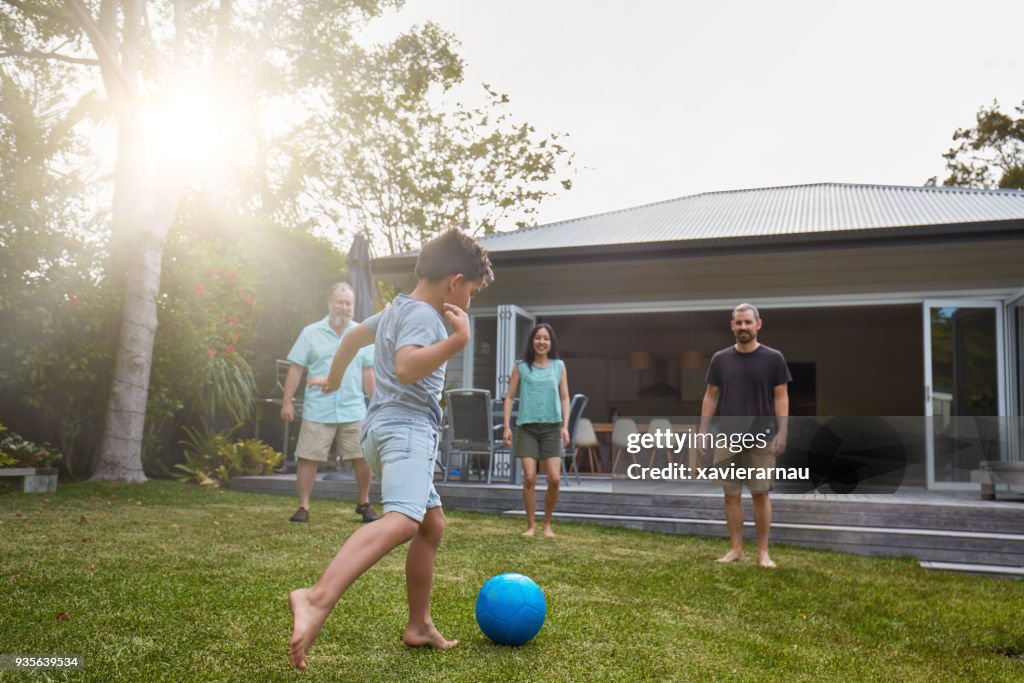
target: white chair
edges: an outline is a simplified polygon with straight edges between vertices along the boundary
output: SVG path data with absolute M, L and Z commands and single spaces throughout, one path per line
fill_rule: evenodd
M 684 439 L 687 445 L 684 450 L 679 453 L 681 457 L 681 463 L 687 460 L 692 473 L 695 472 L 698 467 L 702 465 L 699 450 L 694 444 L 695 435 L 698 433 L 698 426 L 694 425 L 678 425 L 674 427 L 675 433 L 686 434 L 690 435 Z
M 663 418 L 654 418 L 649 423 L 647 429 L 647 433 L 652 435 L 653 442 L 657 443 L 656 435 L 660 431 L 663 447 L 662 448 L 652 447 L 650 451 L 650 459 L 648 467 L 653 467 L 657 457 L 660 452 L 665 452 L 666 460 L 668 465 L 674 464 L 675 460 L 675 455 L 673 443 L 670 439 L 672 435 L 673 429 L 671 422 L 667 419 Z
M 631 418 L 617 418 L 613 426 L 612 441 L 612 448 L 614 455 L 612 462 L 611 473 L 613 477 L 616 472 L 618 463 L 623 453 L 627 452 L 628 440 L 629 436 L 638 432 L 637 423 Z M 632 464 L 638 464 L 637 453 L 631 454 Z
M 599 469 L 596 463 L 600 463 L 600 444 L 592 423 L 588 418 L 581 418 L 577 427 L 576 438 L 577 460 L 581 451 L 588 457 L 589 471 L 595 474 Z

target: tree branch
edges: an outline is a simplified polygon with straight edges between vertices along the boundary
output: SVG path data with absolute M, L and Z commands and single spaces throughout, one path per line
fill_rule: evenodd
M 125 97 L 134 98 L 135 92 L 133 85 L 122 68 L 115 51 L 108 42 L 106 37 L 92 16 L 82 0 L 65 0 L 73 15 L 75 24 L 79 25 L 89 38 L 98 57 L 101 68 L 110 73 L 112 80 L 123 88 Z M 13 0 L 3 0 L 9 2 Z
M 21 0 L 3 0 L 1 1 L 16 8 L 27 14 L 37 14 L 60 20 L 66 23 L 73 24 L 73 18 L 66 13 L 50 7 L 43 6 L 31 5 Z
M 74 64 L 93 66 L 101 65 L 99 60 L 91 58 L 83 58 L 70 56 L 55 52 L 44 52 L 32 50 L 21 50 L 10 48 L 0 49 L 0 58 L 7 57 L 23 57 L 31 59 L 47 59 L 61 61 Z

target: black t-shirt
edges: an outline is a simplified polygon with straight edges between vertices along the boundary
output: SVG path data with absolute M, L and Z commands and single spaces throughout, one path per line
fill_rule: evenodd
M 707 384 L 719 387 L 720 393 L 717 410 L 719 428 L 728 433 L 750 433 L 774 431 L 775 419 L 774 387 L 793 380 L 782 353 L 761 343 L 753 352 L 741 353 L 733 345 L 718 352 L 712 357 L 707 374 Z M 722 418 L 763 418 L 756 420 L 722 419 Z

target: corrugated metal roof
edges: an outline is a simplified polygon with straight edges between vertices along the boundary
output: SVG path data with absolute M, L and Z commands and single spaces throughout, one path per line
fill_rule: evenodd
M 827 183 L 809 185 L 704 193 L 637 207 L 482 237 L 480 243 L 493 253 L 550 249 L 676 242 L 680 241 L 782 236 L 822 233 L 1024 220 L 1024 191 L 936 187 L 910 187 Z

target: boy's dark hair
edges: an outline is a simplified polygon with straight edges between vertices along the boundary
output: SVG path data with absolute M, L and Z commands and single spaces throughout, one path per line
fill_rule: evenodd
M 482 279 L 485 286 L 490 284 L 494 278 L 491 263 L 486 251 L 472 238 L 453 228 L 428 241 L 422 247 L 415 268 L 415 274 L 417 278 L 436 282 L 453 275 L 461 274 L 468 280 Z

